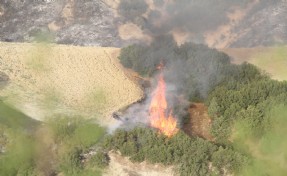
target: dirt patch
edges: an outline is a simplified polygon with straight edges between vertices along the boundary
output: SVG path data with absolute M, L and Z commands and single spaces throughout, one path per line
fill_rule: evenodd
M 53 31 L 57 31 L 61 29 L 61 25 L 60 25 L 56 23 L 58 22 L 54 21 L 48 24 L 48 26 L 49 30 Z
M 191 34 L 190 33 L 183 30 L 179 28 L 178 29 L 174 29 L 172 32 L 172 35 L 174 39 L 179 46 L 183 44 L 188 41 L 188 38 L 189 40 Z
M 41 175 L 53 175 L 55 170 L 56 170 L 56 162 L 57 154 L 56 149 L 57 147 L 52 135 L 52 131 L 46 127 L 44 126 L 40 126 L 35 133 L 35 137 L 37 142 L 36 145 L 35 150 L 36 154 L 35 157 L 36 167 L 39 172 L 38 174 Z
M 63 45 L 16 43 L 0 43 L 0 70 L 10 77 L 9 85 L 0 91 L 0 96 L 5 97 L 5 101 L 7 101 L 17 105 L 20 110 L 34 118 L 40 120 L 55 113 L 76 114 L 80 114 L 89 118 L 93 118 L 97 117 L 101 124 L 108 125 L 113 119 L 109 117 L 112 113 L 142 98 L 143 93 L 139 87 L 125 75 L 120 64 L 116 58 L 118 56 L 120 49 L 116 48 L 86 47 L 68 46 Z
M 143 33 L 143 31 L 136 25 L 132 23 L 125 23 L 127 24 L 120 25 L 118 29 L 119 33 L 119 36 L 124 40 L 139 40 L 147 42 L 151 42 L 151 37 Z
M 140 163 L 134 163 L 130 161 L 127 157 L 123 157 L 119 154 L 114 152 L 110 152 L 109 155 L 111 160 L 108 169 L 104 172 L 103 176 L 174 176 L 176 175 L 172 166 L 167 167 L 160 164 L 150 164 L 145 161 Z
M 184 125 L 184 128 L 183 128 L 186 133 L 190 135 L 197 136 L 213 141 L 213 138 L 210 133 L 211 121 L 210 117 L 208 115 L 207 107 L 202 103 L 194 103 L 190 106 L 189 110 L 190 116 L 190 121 L 188 124 Z

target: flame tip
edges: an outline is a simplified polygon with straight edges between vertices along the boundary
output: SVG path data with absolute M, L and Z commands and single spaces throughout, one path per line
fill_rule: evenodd
M 177 123 L 176 119 L 174 118 L 172 114 L 172 109 L 168 114 L 168 108 L 165 94 L 166 90 L 166 86 L 165 81 L 162 74 L 161 73 L 158 80 L 158 84 L 153 94 L 149 109 L 150 119 L 151 126 L 157 129 L 163 134 L 169 137 L 170 137 L 177 133 L 178 132 Z M 162 71 L 163 67 L 162 61 L 159 67 Z

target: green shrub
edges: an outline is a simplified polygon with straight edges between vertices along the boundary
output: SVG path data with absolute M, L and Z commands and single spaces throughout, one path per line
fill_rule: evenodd
M 57 146 L 57 152 L 58 168 L 56 172 L 62 172 L 68 175 L 87 175 L 100 174 L 100 169 L 94 170 L 87 166 L 82 163 L 82 155 L 87 152 L 96 145 L 101 139 L 105 132 L 103 128 L 91 121 L 84 119 L 80 117 L 69 117 L 62 116 L 58 117 L 52 118 L 47 121 L 47 126 L 50 130 L 55 141 Z
M 35 166 L 35 162 L 33 157 L 35 153 L 35 147 L 34 149 L 35 143 L 34 145 L 35 142 L 32 137 L 20 131 L 9 129 L 4 132 L 8 133 L 9 139 L 10 140 L 7 146 L 6 145 L 6 149 L 5 153 L 1 154 L 0 155 L 0 173 L 6 176 L 23 175 L 29 175 L 33 173 L 34 173 Z
M 98 151 L 90 160 L 90 165 L 95 166 L 101 168 L 107 167 L 109 164 L 110 159 L 107 153 L 106 153 L 102 151 Z
M 119 150 L 124 156 L 128 156 L 133 161 L 141 162 L 145 160 L 151 163 L 161 163 L 167 165 L 173 164 L 177 166 L 181 176 L 182 175 L 194 175 L 198 176 L 203 175 L 207 175 L 212 173 L 212 171 L 208 169 L 209 163 L 214 161 L 212 158 L 214 153 L 218 151 L 218 146 L 212 143 L 200 138 L 191 138 L 181 131 L 174 136 L 170 138 L 159 134 L 155 131 L 151 129 L 147 128 L 142 128 L 138 127 L 130 131 L 118 130 L 112 135 L 104 139 L 102 148 L 104 149 L 108 148 L 108 150 Z M 238 162 L 234 162 L 239 169 L 242 163 L 241 160 L 242 155 L 231 150 L 227 149 L 231 155 L 233 155 L 234 159 L 238 159 Z M 218 152 L 216 156 L 224 158 L 224 153 Z M 217 169 L 221 169 L 221 165 L 216 165 Z M 215 159 L 220 160 L 215 157 Z
M 79 173 L 83 170 L 83 166 L 81 162 L 81 157 L 80 155 L 82 152 L 83 151 L 78 148 L 70 148 L 72 149 L 68 149 L 68 151 L 64 151 L 66 152 L 60 156 L 60 158 L 59 171 L 64 173 L 65 175 L 69 175 L 74 176 L 79 175 Z

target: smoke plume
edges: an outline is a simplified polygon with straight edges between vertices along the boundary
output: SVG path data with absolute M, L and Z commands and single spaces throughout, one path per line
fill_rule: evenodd
M 122 49 L 121 54 L 119 58 L 124 66 L 133 69 L 143 76 L 151 77 L 151 87 L 145 90 L 146 97 L 144 101 L 131 106 L 123 113 L 121 118 L 127 128 L 134 126 L 135 123 L 148 124 L 148 110 L 151 100 L 151 95 L 157 84 L 159 71 L 157 70 L 157 66 L 161 63 L 164 65 L 163 74 L 166 84 L 166 97 L 169 108 L 173 111 L 173 115 L 177 118 L 178 126 L 181 126 L 184 119 L 188 115 L 189 102 L 196 101 L 203 101 L 207 96 L 210 90 L 224 79 L 227 74 L 230 67 L 230 61 L 228 56 L 204 45 L 199 44 L 187 43 L 181 46 L 177 46 L 171 35 L 162 35 L 155 38 L 151 44 L 136 44 Z
M 230 21 L 228 14 L 232 12 L 237 8 L 245 8 L 249 2 L 247 1 L 225 0 L 214 0 L 216 1 L 204 0 L 199 1 L 191 0 L 153 0 L 149 1 L 135 0 L 121 0 L 118 9 L 118 13 L 120 14 L 124 21 L 134 23 L 141 27 L 144 32 L 153 37 L 161 35 L 170 34 L 183 35 L 188 39 L 185 41 L 202 42 L 204 32 L 215 30 L 220 26 L 229 22 Z

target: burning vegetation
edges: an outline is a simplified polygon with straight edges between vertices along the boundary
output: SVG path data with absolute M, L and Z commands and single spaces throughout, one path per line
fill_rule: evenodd
M 109 161 L 107 154 L 110 150 L 118 151 L 124 156 L 128 156 L 131 161 L 138 162 L 160 163 L 173 166 L 178 175 L 187 176 L 228 175 L 265 175 L 286 175 L 286 159 L 278 160 L 282 155 L 287 156 L 286 145 L 282 137 L 286 132 L 284 125 L 286 126 L 287 82 L 278 82 L 261 73 L 255 66 L 249 64 L 235 65 L 230 64 L 229 57 L 217 51 L 201 45 L 191 44 L 186 44 L 179 47 L 170 44 L 165 40 L 160 40 L 156 45 L 146 46 L 136 45 L 123 49 L 120 58 L 123 65 L 138 72 L 143 76 L 153 77 L 158 74 L 158 80 L 154 90 L 151 94 L 147 91 L 146 99 L 131 106 L 131 123 L 127 123 L 125 114 L 121 117 L 115 114 L 114 117 L 131 128 L 119 128 L 111 134 L 102 137 L 102 129 L 89 121 L 79 122 L 74 118 L 70 117 L 53 121 L 43 125 L 51 128 L 52 136 L 57 143 L 56 148 L 57 154 L 56 158 L 48 157 L 47 162 L 55 163 L 55 167 L 48 171 L 59 175 L 62 173 L 66 175 L 95 175 L 94 171 L 108 165 Z M 35 157 L 33 152 L 23 155 L 29 157 L 21 159 L 17 152 L 18 146 L 25 146 L 27 140 L 11 140 L 11 145 L 17 146 L 16 148 L 5 147 L 5 154 L 0 155 L 0 173 L 7 175 L 16 175 L 21 172 L 28 176 L 32 172 L 41 175 L 42 168 L 47 169 L 46 161 L 41 157 L 47 153 L 41 149 L 44 153 Z M 179 97 L 193 103 L 197 101 L 208 106 L 208 113 L 212 120 L 210 124 L 210 132 L 213 137 L 211 142 L 209 138 L 204 139 L 197 132 L 189 136 L 180 129 L 185 121 L 180 108 L 185 107 Z M 5 127 L 0 136 L 5 142 L 8 128 L 13 128 L 14 122 L 11 114 L 7 114 L 3 114 L 0 120 Z M 165 69 L 160 68 L 161 73 L 157 74 L 157 65 L 161 62 L 160 58 L 164 58 Z M 282 106 L 278 115 L 271 109 L 280 105 Z M 90 150 L 93 155 L 90 159 L 86 158 L 82 159 Z M 27 133 L 20 129 L 15 132 L 15 136 Z M 34 161 L 39 161 L 45 161 L 38 166 Z M 29 135 L 27 139 L 34 139 L 34 135 Z M 190 115 L 200 112 L 191 110 Z M 140 127 L 139 122 L 146 124 Z M 146 128 L 147 124 L 154 128 Z M 267 166 L 272 166 L 269 170 Z
M 167 136 L 170 137 L 178 132 L 177 123 L 176 119 L 173 115 L 171 110 L 169 110 L 168 105 L 166 98 L 166 85 L 162 71 L 163 67 L 162 64 L 159 68 L 160 72 L 161 70 L 158 80 L 158 84 L 154 92 L 153 91 L 152 99 L 150 104 L 149 111 L 150 116 L 149 117 L 151 126 L 157 129 L 162 133 Z
M 232 65 L 227 55 L 199 44 L 187 43 L 178 46 L 173 37 L 164 34 L 170 34 L 183 33 L 187 41 L 203 42 L 204 38 L 202 34 L 217 28 L 230 19 L 223 11 L 234 5 L 245 6 L 245 2 L 223 0 L 219 3 L 214 1 L 193 1 L 185 0 L 169 3 L 165 0 L 153 0 L 154 9 L 150 8 L 148 4 L 140 0 L 122 0 L 118 8 L 118 12 L 125 22 L 134 24 L 143 29 L 143 33 L 153 38 L 150 44 L 136 44 L 122 49 L 119 58 L 123 65 L 139 73 L 141 77 L 157 78 L 157 83 L 152 92 L 146 89 L 147 96 L 141 102 L 133 104 L 122 117 L 116 113 L 112 114 L 123 126 L 108 135 L 103 128 L 91 121 L 76 117 L 58 116 L 43 123 L 31 121 L 19 112 L 9 108 L 0 102 L 0 175 L 69 175 L 73 176 L 94 175 L 99 175 L 104 168 L 108 166 L 110 160 L 108 153 L 112 150 L 117 152 L 134 162 L 161 163 L 175 168 L 175 175 L 190 176 L 223 175 L 287 175 L 287 145 L 284 139 L 287 123 L 287 82 L 279 82 L 271 79 L 251 64 Z M 95 96 L 94 102 L 103 100 L 103 96 Z M 120 94 L 121 98 L 128 99 L 124 94 Z M 197 107 L 192 107 L 188 110 L 190 103 Z M 165 62 L 165 70 L 161 63 Z M 122 81 L 119 87 L 124 86 Z M 107 69 L 105 64 L 102 69 Z M 185 117 L 184 113 L 190 113 Z M 135 175 L 139 173 L 128 173 Z M 5 97 L 0 98 L 5 101 Z M 93 21 L 98 23 L 97 19 Z
M 142 76 L 157 78 L 157 83 L 151 94 L 147 91 L 146 101 L 131 106 L 133 119 L 146 119 L 151 128 L 139 127 L 135 125 L 131 128 L 117 130 L 103 142 L 103 148 L 110 150 L 118 150 L 123 156 L 129 156 L 131 160 L 139 162 L 146 161 L 153 163 L 162 163 L 168 165 L 176 165 L 179 175 L 226 175 L 230 174 L 241 175 L 243 169 L 254 165 L 258 158 L 254 158 L 252 153 L 253 149 L 245 145 L 246 139 L 251 138 L 255 141 L 263 139 L 263 135 L 269 134 L 268 129 L 273 126 L 270 122 L 271 118 L 267 116 L 271 107 L 280 104 L 287 104 L 287 83 L 272 80 L 251 64 L 244 63 L 240 65 L 231 65 L 229 56 L 203 45 L 188 43 L 178 46 L 168 37 L 157 37 L 150 45 L 136 44 L 122 49 L 119 59 L 123 65 L 136 71 Z M 239 121 L 244 134 L 239 130 L 240 135 L 245 135 L 243 139 L 234 136 L 233 130 Z M 263 173 L 273 174 L 275 170 L 267 170 Z M 188 111 L 190 104 L 195 104 L 199 107 L 193 107 Z M 180 101 L 183 99 L 188 102 L 188 106 Z M 165 68 L 163 69 L 161 62 L 165 62 Z M 278 167 L 280 171 L 285 169 Z M 181 112 L 190 113 L 186 115 Z M 247 149 L 242 152 L 242 148 Z

